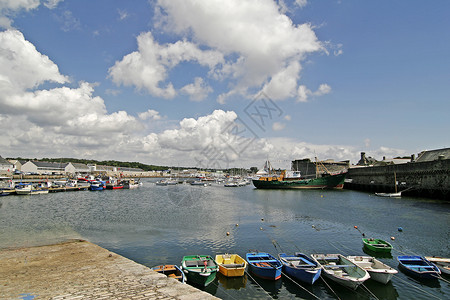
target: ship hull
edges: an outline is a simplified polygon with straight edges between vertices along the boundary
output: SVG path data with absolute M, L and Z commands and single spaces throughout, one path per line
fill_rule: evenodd
M 266 180 L 253 180 L 253 184 L 256 188 L 261 189 L 342 189 L 344 184 L 346 173 L 343 174 L 331 175 L 323 177 L 311 179 L 291 180 L 274 180 L 270 181 Z

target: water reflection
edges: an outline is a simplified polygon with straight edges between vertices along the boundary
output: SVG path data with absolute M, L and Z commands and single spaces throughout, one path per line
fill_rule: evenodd
M 219 281 L 219 282 L 223 288 L 228 289 L 240 290 L 241 289 L 246 287 L 247 280 L 247 276 L 245 273 L 244 276 L 236 277 L 227 277 L 220 273 L 219 272 L 217 276 Z

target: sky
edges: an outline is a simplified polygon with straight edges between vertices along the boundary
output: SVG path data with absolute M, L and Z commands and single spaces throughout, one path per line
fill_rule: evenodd
M 397 157 L 450 146 L 450 17 L 450 2 L 442 0 L 430 1 L 401 0 L 395 1 L 323 0 L 203 0 L 0 0 L 0 153 L 2 157 L 52 158 L 67 157 L 103 160 L 136 161 L 147 164 L 200 168 L 261 167 L 268 158 L 274 167 L 289 168 L 291 160 L 309 158 L 359 161 L 361 151 L 377 159 Z

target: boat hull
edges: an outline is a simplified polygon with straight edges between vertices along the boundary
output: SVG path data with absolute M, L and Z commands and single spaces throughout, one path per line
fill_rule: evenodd
M 181 268 L 176 265 L 160 265 L 152 268 L 152 270 L 165 275 L 170 278 L 176 279 L 182 283 L 185 283 L 186 279 L 184 273 L 181 269 Z
M 246 253 L 246 259 L 249 265 L 249 270 L 257 277 L 268 280 L 277 280 L 281 278 L 282 265 L 280 261 L 268 253 Z
M 391 244 L 383 240 L 379 239 L 373 239 L 363 238 L 362 240 L 365 248 L 370 251 L 377 253 L 390 253 L 392 249 L 393 248 Z
M 247 262 L 237 254 L 224 254 L 222 255 L 216 255 L 215 260 L 218 263 L 219 267 L 219 272 L 225 276 L 228 277 L 239 277 L 244 276 L 247 264 Z
M 434 264 L 440 269 L 441 273 L 448 275 L 450 275 L 450 258 L 439 257 L 435 256 L 425 256 L 425 260 L 426 259 Z
M 262 178 L 252 180 L 254 186 L 258 189 L 342 189 L 343 187 L 346 174 L 342 174 L 332 175 L 317 178 L 313 179 L 291 180 L 265 180 Z
M 354 290 L 359 288 L 357 287 L 370 278 L 370 276 L 368 272 L 355 264 L 340 254 L 311 254 L 312 258 L 322 267 L 322 275 L 331 280 L 339 284 Z
M 368 256 L 347 256 L 348 259 L 359 266 L 366 270 L 369 274 L 371 279 L 380 283 L 387 284 L 398 271 L 385 264 L 378 260 L 372 257 Z
M 301 253 L 297 253 L 293 256 L 287 255 L 284 253 L 280 253 L 279 258 L 283 266 L 283 270 L 286 274 L 292 278 L 311 285 L 319 278 L 321 273 L 321 269 L 316 262 L 305 255 Z
M 182 269 L 185 274 L 186 278 L 189 283 L 194 284 L 200 286 L 206 286 L 210 284 L 216 277 L 218 269 L 218 265 L 210 256 L 206 255 L 197 255 L 195 256 L 187 256 L 183 257 L 182 264 Z
M 434 279 L 438 279 L 441 273 L 438 267 L 423 257 L 419 256 L 398 256 L 397 259 L 398 260 L 400 269 L 405 273 L 414 277 L 421 279 L 428 279 L 426 280 Z

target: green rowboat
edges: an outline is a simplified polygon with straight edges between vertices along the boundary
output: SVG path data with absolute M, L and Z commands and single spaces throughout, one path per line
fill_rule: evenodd
M 379 239 L 367 238 L 363 238 L 362 240 L 365 248 L 371 251 L 378 253 L 390 253 L 391 249 L 393 248 L 391 244 L 383 240 Z
M 189 256 L 184 256 L 181 263 L 183 272 L 185 273 L 188 282 L 200 286 L 206 286 L 214 280 L 216 276 L 218 269 L 218 265 L 212 257 L 208 255 L 193 255 Z

